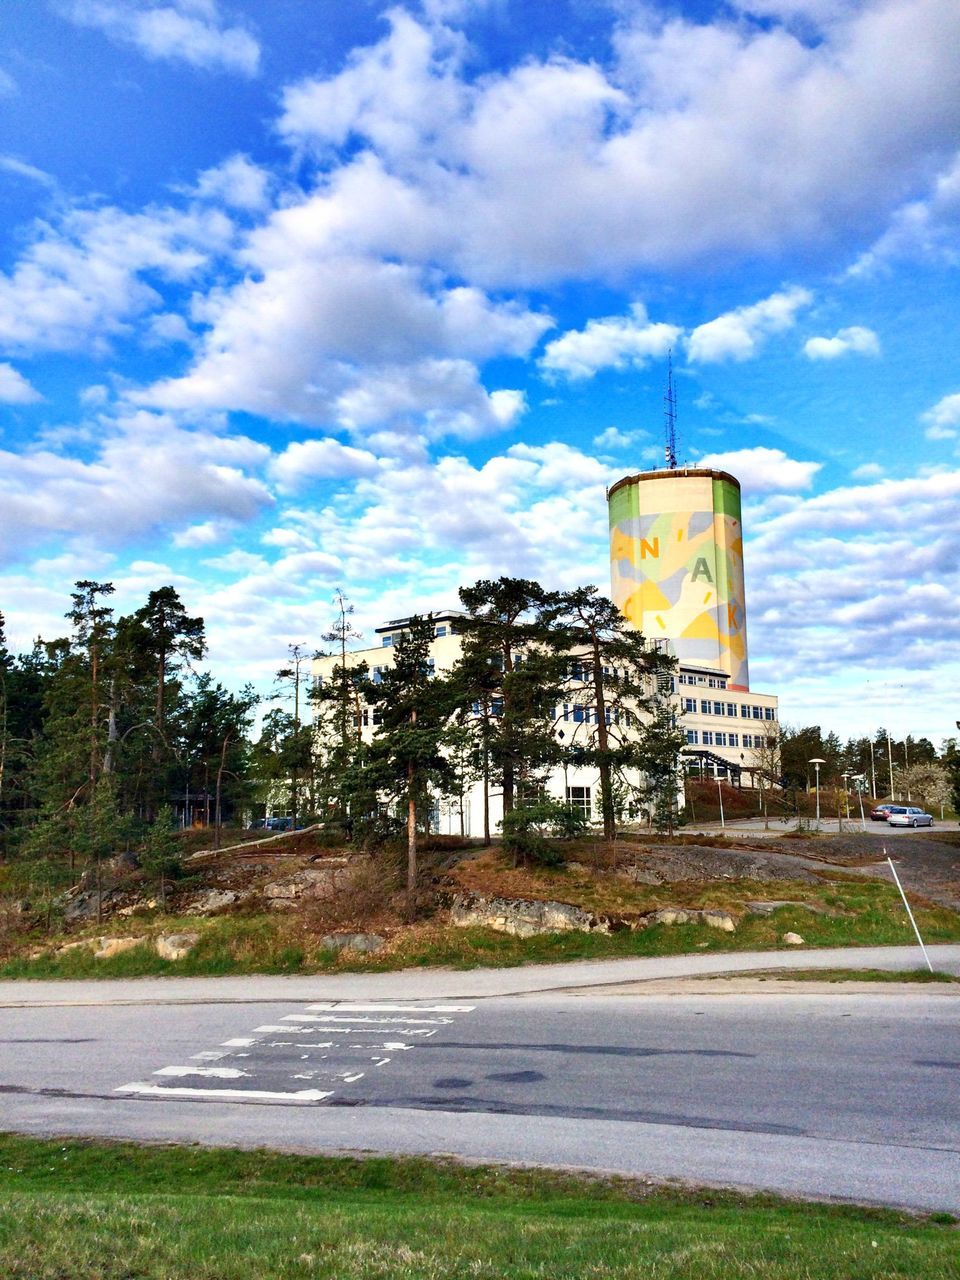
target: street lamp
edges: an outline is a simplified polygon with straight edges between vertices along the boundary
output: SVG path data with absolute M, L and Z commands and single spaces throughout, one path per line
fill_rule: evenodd
M 816 823 L 818 831 L 820 827 L 820 785 L 819 781 L 820 773 L 820 765 L 827 763 L 823 758 L 812 758 L 807 763 L 815 765 L 816 811 Z

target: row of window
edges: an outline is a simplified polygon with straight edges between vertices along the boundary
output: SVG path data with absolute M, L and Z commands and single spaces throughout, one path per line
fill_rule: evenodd
M 403 632 L 386 634 L 382 636 L 382 647 L 393 647 L 395 637 Z M 434 636 L 438 638 L 446 636 L 449 630 L 448 626 L 444 624 L 440 624 L 435 627 Z
M 761 748 L 764 744 L 764 735 L 740 734 L 734 732 L 712 731 L 700 731 L 687 729 L 686 734 L 686 740 L 689 745 L 720 746 L 752 748 Z
M 726 690 L 727 686 L 727 682 L 726 678 L 716 677 L 707 677 L 699 675 L 686 674 L 682 673 L 678 678 L 680 684 L 691 685 L 697 685 Z
M 775 713 L 773 707 L 763 707 L 756 705 L 737 704 L 730 702 L 724 702 L 701 699 L 699 703 L 699 714 L 734 717 L 739 714 L 742 718 L 771 721 L 775 720 Z M 698 713 L 698 703 L 696 698 L 684 697 L 683 702 L 684 711 L 688 713 Z

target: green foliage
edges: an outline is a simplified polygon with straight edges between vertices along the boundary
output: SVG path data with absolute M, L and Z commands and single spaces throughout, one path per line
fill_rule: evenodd
M 586 816 L 582 809 L 564 804 L 548 797 L 523 802 L 504 815 L 501 825 L 504 851 L 525 863 L 539 863 L 549 866 L 560 865 L 564 860 L 564 853 L 556 841 L 574 839 L 583 835 L 587 827 Z
M 139 858 L 143 870 L 156 879 L 164 911 L 166 908 L 166 883 L 168 879 L 178 879 L 182 873 L 182 853 L 173 812 L 169 805 L 163 805 L 159 811 L 146 836 Z

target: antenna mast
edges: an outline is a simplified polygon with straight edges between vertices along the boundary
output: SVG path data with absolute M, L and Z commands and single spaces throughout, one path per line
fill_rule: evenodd
M 668 368 L 667 389 L 664 398 L 665 442 L 665 461 L 668 469 L 677 469 L 676 440 L 676 399 L 672 368 L 672 347 L 668 353 Z

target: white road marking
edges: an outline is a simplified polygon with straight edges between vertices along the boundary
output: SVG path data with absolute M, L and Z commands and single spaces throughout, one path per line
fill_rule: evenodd
M 152 1074 L 163 1076 L 197 1076 L 227 1079 L 234 1079 L 249 1076 L 250 1073 L 235 1068 L 219 1067 L 196 1067 L 171 1065 L 157 1070 Z
M 378 1026 L 409 1025 L 450 1025 L 454 1019 L 444 1017 L 434 1018 L 382 1017 L 378 1018 L 360 1017 L 342 1017 L 330 1014 L 315 1015 L 311 1014 L 285 1015 L 284 1021 L 297 1022 L 311 1022 L 329 1025 L 348 1024 Z
M 351 1003 L 330 1001 L 312 1004 L 306 1007 L 310 1012 L 323 1010 L 341 1012 L 384 1012 L 451 1013 L 472 1012 L 476 1007 L 471 1005 L 443 1004 L 426 1006 L 414 1004 L 376 1003 Z
M 225 1047 L 248 1047 L 258 1043 L 258 1037 L 236 1037 L 220 1043 Z
M 143 1082 L 119 1086 L 114 1092 L 131 1093 L 142 1095 L 150 1095 L 192 1097 L 217 1097 L 239 1102 L 268 1100 L 281 1101 L 298 1104 L 321 1101 L 331 1096 L 333 1091 L 309 1090 L 301 1090 L 291 1092 L 162 1086 Z
M 282 1032 L 292 1034 L 313 1032 L 317 1028 L 304 1026 L 295 1027 L 281 1024 L 267 1024 L 253 1029 L 258 1033 L 278 1033 Z
M 225 1052 L 214 1050 L 207 1050 L 191 1055 L 191 1059 L 197 1060 L 212 1061 L 218 1060 L 228 1056 Z

